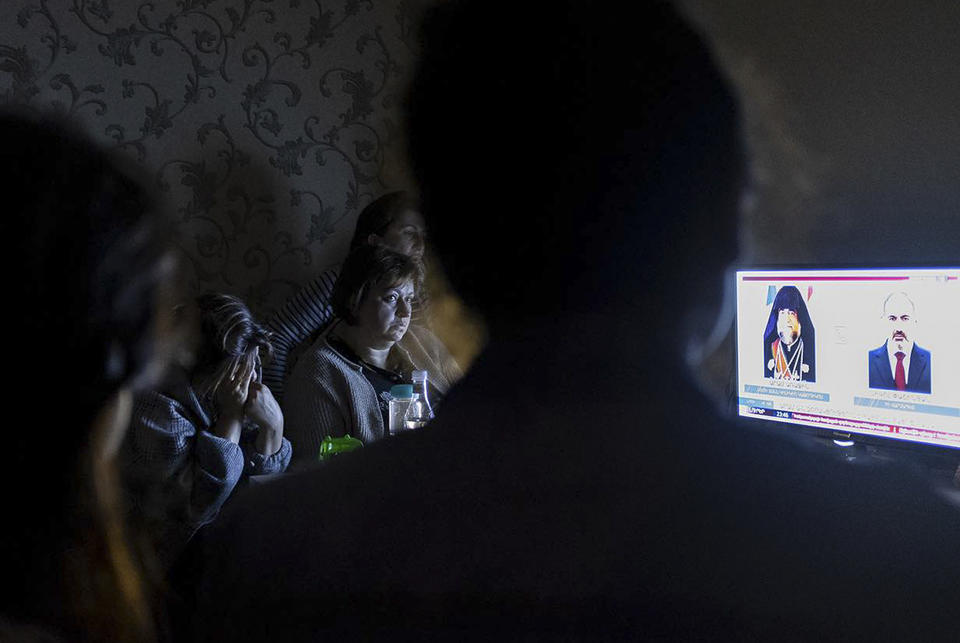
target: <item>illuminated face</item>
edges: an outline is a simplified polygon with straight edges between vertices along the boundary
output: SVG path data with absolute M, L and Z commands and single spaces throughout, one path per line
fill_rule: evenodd
M 376 244 L 380 244 L 400 253 L 417 259 L 421 258 L 424 252 L 425 224 L 421 214 L 413 210 L 405 210 L 391 222 L 382 235 L 371 235 L 371 241 Z
M 786 309 L 782 309 L 778 312 L 777 323 L 777 331 L 780 338 L 781 342 L 788 346 L 792 345 L 799 337 L 801 330 L 801 326 L 796 311 Z
M 887 325 L 889 339 L 900 347 L 908 341 L 912 341 L 916 323 L 914 312 L 914 307 L 911 301 L 902 295 L 894 295 L 887 300 L 884 309 L 884 320 Z
M 412 281 L 407 281 L 388 286 L 377 286 L 368 293 L 356 312 L 356 325 L 362 328 L 373 347 L 385 348 L 402 339 L 409 325 L 413 303 L 415 298 L 415 290 Z

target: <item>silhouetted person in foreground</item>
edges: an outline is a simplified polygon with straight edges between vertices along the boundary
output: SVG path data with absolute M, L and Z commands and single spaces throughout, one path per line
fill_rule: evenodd
M 155 383 L 162 345 L 173 339 L 170 325 L 154 313 L 169 306 L 169 290 L 161 287 L 173 267 L 161 225 L 143 188 L 108 155 L 63 125 L 8 114 L 0 117 L 0 188 L 5 248 L 0 259 L 5 282 L 3 395 L 7 425 L 3 438 L 5 460 L 0 472 L 4 516 L 0 541 L 0 641 L 152 641 L 159 633 L 145 559 L 125 523 L 115 459 L 129 422 L 133 390 Z
M 412 88 L 410 138 L 427 221 L 445 270 L 463 298 L 487 316 L 490 342 L 429 427 L 345 455 L 328 466 L 257 489 L 220 521 L 208 561 L 202 621 L 211 640 L 374 638 L 753 640 L 928 638 L 957 635 L 960 599 L 960 512 L 903 469 L 853 469 L 806 447 L 783 428 L 750 430 L 722 418 L 701 392 L 683 358 L 688 340 L 711 332 L 726 266 L 736 257 L 737 205 L 745 168 L 736 101 L 701 40 L 663 3 L 601 6 L 584 1 L 444 3 L 426 21 L 424 57 Z M 477 234 L 476 221 L 497 235 Z

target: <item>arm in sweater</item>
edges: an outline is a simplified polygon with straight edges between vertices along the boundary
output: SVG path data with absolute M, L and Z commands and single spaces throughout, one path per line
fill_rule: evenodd
M 199 528 L 213 519 L 232 492 L 244 471 L 245 463 L 244 453 L 240 446 L 195 425 L 195 421 L 179 402 L 158 392 L 149 392 L 137 397 L 130 431 L 125 444 L 125 467 L 137 504 L 150 524 L 157 529 L 156 539 L 161 558 L 171 562 Z M 285 458 L 279 451 L 277 461 Z
M 317 364 L 315 356 L 310 355 L 299 361 L 290 377 L 288 389 L 283 405 L 286 426 L 285 433 L 294 446 L 293 463 L 296 468 L 317 462 L 320 444 L 325 436 L 339 437 L 349 434 L 352 424 L 350 413 L 342 392 L 349 390 L 341 375 Z
M 286 432 L 294 446 L 294 464 L 316 462 L 320 444 L 324 437 L 349 435 L 367 443 L 383 438 L 386 432 L 376 392 L 364 375 L 361 367 L 338 353 L 321 336 L 297 364 L 290 378 L 288 394 L 282 406 L 286 420 Z

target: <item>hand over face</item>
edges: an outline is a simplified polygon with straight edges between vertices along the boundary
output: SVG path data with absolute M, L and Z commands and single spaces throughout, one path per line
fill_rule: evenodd
M 253 382 L 250 386 L 247 400 L 244 410 L 246 416 L 257 424 L 261 430 L 283 433 L 283 415 L 278 403 L 268 387 L 259 382 Z
M 237 418 L 241 417 L 248 398 L 248 393 L 253 374 L 253 366 L 250 360 L 243 360 L 238 357 L 233 359 L 230 365 L 227 377 L 221 382 L 216 391 L 216 399 L 222 416 Z

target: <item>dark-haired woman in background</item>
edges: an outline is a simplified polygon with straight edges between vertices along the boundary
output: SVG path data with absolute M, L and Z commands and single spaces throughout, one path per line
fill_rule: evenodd
M 275 351 L 274 360 L 264 368 L 264 380 L 282 402 L 286 379 L 293 367 L 291 356 L 298 354 L 299 348 L 332 320 L 334 313 L 331 302 L 334 285 L 340 272 L 340 267 L 334 267 L 324 271 L 285 303 L 268 322 L 272 335 Z M 423 258 L 425 241 L 425 227 L 416 202 L 407 192 L 395 191 L 383 195 L 366 206 L 359 215 L 350 245 L 350 252 L 365 245 L 382 246 L 419 260 Z
M 201 296 L 195 304 L 200 324 L 200 342 L 196 362 L 190 373 L 181 368 L 172 373 L 163 389 L 137 396 L 131 430 L 123 449 L 124 475 L 135 509 L 154 535 L 156 549 L 164 565 L 172 564 L 196 531 L 214 518 L 241 480 L 254 475 L 284 472 L 291 458 L 291 444 L 283 437 L 284 418 L 269 388 L 260 381 L 261 360 L 268 360 L 272 351 L 268 332 L 254 320 L 244 303 L 236 297 L 212 293 Z
M 123 520 L 114 456 L 128 426 L 133 389 L 153 384 L 161 345 L 170 340 L 169 329 L 153 312 L 170 308 L 161 301 L 168 293 L 162 286 L 174 265 L 161 232 L 163 227 L 139 183 L 119 170 L 120 164 L 62 125 L 14 116 L 0 116 L 0 191 L 3 195 L 3 233 L 7 243 L 1 258 L 6 308 L 2 323 L 5 362 L 3 389 L 11 422 L 4 434 L 4 463 L 0 470 L 4 517 L 0 541 L 0 641 L 148 641 L 157 637 L 156 618 L 142 563 Z
M 417 355 L 406 349 L 402 341 L 407 334 L 423 277 L 421 264 L 412 258 L 382 247 L 362 246 L 349 255 L 334 288 L 332 302 L 335 318 L 334 323 L 308 350 L 298 362 L 290 376 L 284 410 L 288 419 L 289 435 L 296 448 L 296 460 L 309 463 L 316 459 L 320 443 L 324 437 L 350 435 L 368 444 L 387 435 L 387 401 L 384 395 L 396 383 L 409 382 L 412 370 L 427 370 L 433 400 L 436 404 L 460 374 L 459 368 L 439 340 L 421 344 L 423 350 Z

